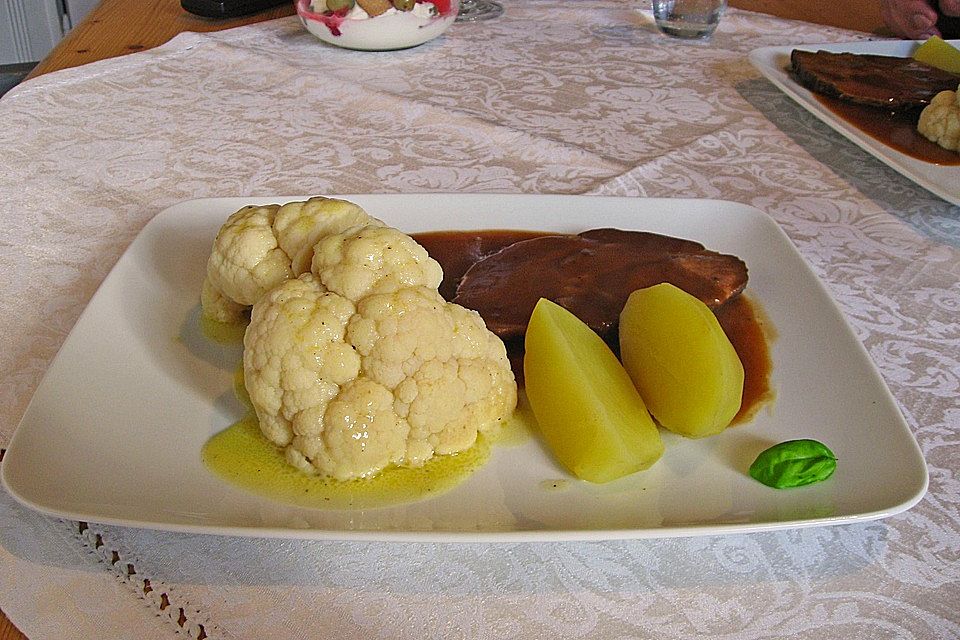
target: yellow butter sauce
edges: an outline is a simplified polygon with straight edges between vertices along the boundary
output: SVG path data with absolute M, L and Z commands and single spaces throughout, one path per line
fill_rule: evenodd
M 202 334 L 207 338 L 216 343 L 225 345 L 242 343 L 245 331 L 248 324 L 246 321 L 231 323 L 220 322 L 210 318 L 201 313 L 200 316 L 200 327 Z
M 433 457 L 420 468 L 391 467 L 371 478 L 346 481 L 307 475 L 289 464 L 280 449 L 262 435 L 243 383 L 243 372 L 240 366 L 234 375 L 234 391 L 249 411 L 244 418 L 212 437 L 204 446 L 201 454 L 204 464 L 214 473 L 226 481 L 253 493 L 282 502 L 310 508 L 335 509 L 364 509 L 408 503 L 437 496 L 455 487 L 477 470 L 489 459 L 493 443 L 508 446 L 523 444 L 529 438 L 534 426 L 532 415 L 523 397 L 514 415 L 492 435 L 481 435 L 472 447 L 456 454 Z
M 371 478 L 346 481 L 307 475 L 287 463 L 281 450 L 267 440 L 261 433 L 255 415 L 249 412 L 243 419 L 211 438 L 202 449 L 202 458 L 207 467 L 226 481 L 259 495 L 283 502 L 311 508 L 344 509 L 363 509 L 407 503 L 439 495 L 459 484 L 489 459 L 491 441 L 483 436 L 470 448 L 457 454 L 435 457 L 419 468 L 392 467 Z

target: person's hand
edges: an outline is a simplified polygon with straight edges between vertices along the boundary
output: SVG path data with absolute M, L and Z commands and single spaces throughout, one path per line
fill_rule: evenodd
M 924 0 L 880 0 L 882 18 L 887 26 L 899 37 L 910 39 L 925 39 L 935 35 L 941 35 L 936 26 L 938 17 L 937 11 Z M 960 16 L 960 0 L 939 0 L 940 11 L 947 16 Z

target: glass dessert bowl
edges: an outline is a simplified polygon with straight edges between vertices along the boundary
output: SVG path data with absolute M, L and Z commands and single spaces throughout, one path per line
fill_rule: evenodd
M 459 3 L 455 0 L 296 0 L 296 10 L 304 26 L 320 40 L 343 48 L 376 51 L 408 48 L 422 44 L 441 35 L 454 21 L 458 13 Z

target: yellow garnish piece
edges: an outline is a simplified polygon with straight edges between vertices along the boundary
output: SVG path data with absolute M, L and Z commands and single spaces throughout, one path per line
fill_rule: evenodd
M 960 50 L 948 43 L 938 36 L 932 36 L 918 47 L 914 52 L 912 57 L 916 60 L 952 73 L 960 74 Z

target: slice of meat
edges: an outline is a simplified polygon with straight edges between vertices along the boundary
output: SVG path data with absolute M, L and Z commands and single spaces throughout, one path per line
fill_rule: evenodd
M 868 54 L 836 53 L 821 50 L 816 52 L 793 50 L 791 54 L 791 71 L 799 83 L 814 92 L 846 101 L 896 111 L 915 111 L 924 108 L 936 94 L 944 90 L 956 90 L 960 82 L 960 76 L 908 58 Z
M 712 308 L 717 308 L 743 290 L 747 282 L 747 266 L 737 257 L 707 250 L 697 242 L 645 232 L 598 229 L 575 235 L 552 235 L 517 242 L 474 264 L 460 281 L 454 302 L 479 312 L 490 329 L 505 340 L 522 337 L 536 302 L 542 297 L 550 299 L 571 311 L 607 340 L 614 339 L 619 316 L 629 294 L 635 290 L 663 282 L 669 282 L 695 296 Z

